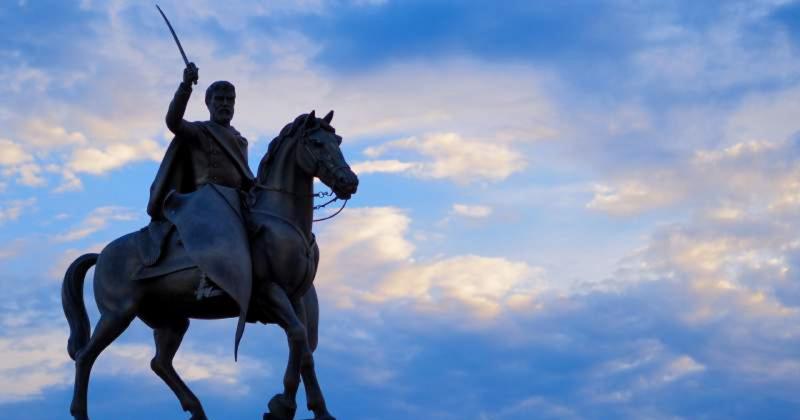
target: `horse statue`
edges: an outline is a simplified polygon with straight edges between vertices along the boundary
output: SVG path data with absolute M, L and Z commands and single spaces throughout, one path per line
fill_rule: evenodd
M 313 285 L 319 258 L 319 250 L 312 232 L 314 202 L 313 183 L 317 177 L 340 199 L 347 200 L 357 191 L 358 179 L 346 162 L 340 150 L 341 139 L 330 124 L 334 111 L 319 119 L 313 112 L 299 116 L 273 140 L 261 161 L 246 213 L 252 258 L 253 290 L 247 314 L 247 322 L 275 323 L 285 331 L 289 345 L 289 355 L 283 383 L 285 389 L 269 401 L 264 420 L 291 420 L 295 416 L 297 391 L 302 378 L 307 398 L 307 405 L 317 420 L 334 420 L 327 408 L 316 376 L 312 354 L 317 344 L 319 313 L 316 291 Z M 189 319 L 215 319 L 239 317 L 239 305 L 228 295 L 216 287 L 194 266 L 144 280 L 135 277 L 142 266 L 134 232 L 110 242 L 100 254 L 86 254 L 77 258 L 66 271 L 62 287 L 62 305 L 70 327 L 68 351 L 75 364 L 74 393 L 70 411 L 75 420 L 88 420 L 87 399 L 89 376 L 93 364 L 101 352 L 125 331 L 136 316 L 153 329 L 156 351 L 150 367 L 177 396 L 183 409 L 191 414 L 191 420 L 207 420 L 202 404 L 175 371 L 172 361 L 189 326 Z M 100 317 L 90 338 L 89 321 L 83 299 L 84 277 L 95 264 L 94 291 Z M 169 246 L 181 246 L 177 240 Z

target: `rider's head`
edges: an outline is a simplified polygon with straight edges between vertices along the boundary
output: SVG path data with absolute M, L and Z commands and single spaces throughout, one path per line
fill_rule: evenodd
M 234 86 L 230 82 L 224 81 L 216 81 L 207 88 L 205 98 L 205 102 L 209 110 L 211 120 L 223 125 L 228 125 L 233 117 L 236 94 Z

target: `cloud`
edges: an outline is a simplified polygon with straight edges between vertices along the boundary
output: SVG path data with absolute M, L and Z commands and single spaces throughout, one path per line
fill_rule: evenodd
M 0 337 L 0 404 L 42 398 L 50 388 L 71 386 L 74 378 L 74 364 L 66 353 L 67 332 L 60 328 L 18 332 Z M 215 388 L 237 395 L 248 394 L 249 388 L 242 383 L 244 376 L 265 374 L 267 367 L 263 363 L 248 357 L 241 357 L 238 363 L 234 363 L 228 354 L 223 355 L 207 351 L 198 352 L 183 347 L 174 359 L 175 367 L 183 379 L 190 383 L 203 382 Z M 150 368 L 150 361 L 156 351 L 152 344 L 114 343 L 102 353 L 93 371 L 93 375 L 146 377 L 157 378 Z
M 25 138 L 26 145 L 31 146 L 46 151 L 71 145 L 83 145 L 87 143 L 87 138 L 83 133 L 76 131 L 69 131 L 63 127 L 53 125 L 49 122 L 40 118 L 34 118 L 25 122 L 22 131 L 22 138 Z
M 224 28 L 250 27 L 259 16 L 271 19 L 284 14 L 323 15 L 341 6 L 338 2 L 298 2 L 276 5 L 227 5 L 220 21 L 220 6 L 208 1 L 176 14 L 175 19 L 183 22 L 182 42 L 192 47 L 192 58 L 201 64 L 201 81 L 185 115 L 188 120 L 207 118 L 201 92 L 210 81 L 223 78 L 233 80 L 239 88 L 235 126 L 250 139 L 251 155 L 259 142 L 272 137 L 297 114 L 313 109 L 337 109 L 336 127 L 348 141 L 373 142 L 376 138 L 417 136 L 434 153 L 454 151 L 438 133 L 456 133 L 471 147 L 497 155 L 497 161 L 486 165 L 510 164 L 507 172 L 495 166 L 479 168 L 475 179 L 497 181 L 525 166 L 519 150 L 508 143 L 528 143 L 557 137 L 562 127 L 550 89 L 559 84 L 556 74 L 531 65 L 498 63 L 466 57 L 443 57 L 435 64 L 414 60 L 396 61 L 359 73 L 341 73 L 317 64 L 315 59 L 334 47 L 292 28 L 273 32 L 238 30 L 235 44 L 203 31 L 211 18 Z M 180 62 L 162 59 L 175 56 L 174 46 L 157 31 L 142 30 L 140 17 L 153 15 L 151 8 L 131 2 L 88 3 L 81 6 L 100 13 L 79 13 L 88 29 L 56 41 L 64 55 L 82 57 L 80 67 L 70 62 L 56 68 L 34 68 L 19 56 L 12 56 L 11 65 L 0 69 L 0 78 L 38 80 L 36 88 L 12 93 L 16 108 L 1 121 L 34 157 L 39 168 L 56 164 L 63 179 L 55 189 L 60 192 L 79 189 L 81 176 L 102 174 L 136 162 L 161 160 L 164 144 L 148 139 L 161 139 L 164 114 L 180 77 Z M 362 171 L 401 171 L 433 178 L 465 179 L 464 164 L 453 159 L 432 158 L 417 170 L 417 162 L 361 164 Z M 44 185 L 30 167 L 25 182 L 31 185 Z M 493 147 L 474 144 L 466 139 L 504 143 Z M 373 2 L 361 2 L 356 5 L 379 7 Z M 472 160 L 464 150 L 458 157 Z
M 19 401 L 34 398 L 41 398 L 46 389 L 53 386 L 63 386 L 69 384 L 72 379 L 71 365 L 64 349 L 67 337 L 63 331 L 49 330 L 21 336 L 8 336 L 0 337 L 0 404 Z
M 33 207 L 37 203 L 37 199 L 34 197 L 20 200 L 11 200 L 4 202 L 2 206 L 0 206 L 0 225 L 8 221 L 15 221 L 28 209 Z
M 364 175 L 372 173 L 398 173 L 407 171 L 415 168 L 420 169 L 420 164 L 412 162 L 402 162 L 398 160 L 368 160 L 370 161 L 359 162 L 352 165 L 351 168 L 357 175 Z
M 138 219 L 137 213 L 127 208 L 115 206 L 106 206 L 94 209 L 90 213 L 78 226 L 69 231 L 54 236 L 54 241 L 59 242 L 70 242 L 82 239 L 108 227 L 109 223 L 113 221 L 130 221 Z
M 629 350 L 631 354 L 620 358 L 607 361 L 597 366 L 591 374 L 593 377 L 587 390 L 587 394 L 596 402 L 624 403 L 630 401 L 641 394 L 650 392 L 691 375 L 702 373 L 707 368 L 688 355 L 675 355 L 660 342 L 656 340 L 641 340 L 633 343 Z M 608 386 L 601 388 L 601 383 Z
M 266 365 L 249 357 L 242 357 L 235 364 L 229 354 L 219 354 L 209 351 L 197 351 L 187 348 L 181 348 L 174 360 L 175 369 L 186 382 L 195 383 L 202 381 L 212 386 L 232 394 L 246 394 L 251 390 L 241 382 L 245 376 L 256 375 L 263 375 L 267 370 Z M 103 354 L 105 360 L 97 371 L 101 371 L 106 368 L 105 374 L 121 376 L 136 375 L 155 375 L 150 368 L 150 361 L 156 352 L 153 344 L 116 344 L 110 347 Z
M 594 194 L 587 208 L 618 216 L 630 216 L 657 209 L 681 206 L 691 208 L 721 208 L 734 201 L 741 206 L 759 205 L 765 200 L 774 202 L 776 207 L 789 205 L 794 189 L 794 179 L 800 170 L 795 163 L 799 150 L 797 140 L 793 138 L 768 140 L 753 140 L 738 142 L 711 149 L 697 149 L 681 157 L 649 168 L 620 168 L 611 181 L 594 184 Z
M 492 214 L 492 208 L 488 206 L 482 205 L 473 205 L 459 204 L 457 203 L 452 205 L 452 212 L 458 215 L 470 218 L 485 218 Z
M 364 153 L 371 157 L 379 157 L 390 151 L 413 151 L 429 159 L 415 164 L 406 164 L 405 168 L 413 175 L 420 178 L 447 179 L 457 183 L 464 184 L 480 181 L 500 181 L 525 168 L 526 164 L 524 157 L 519 153 L 506 146 L 487 141 L 467 140 L 455 133 L 443 133 L 426 136 L 422 139 L 415 137 L 398 140 L 367 148 Z
M 645 211 L 663 207 L 672 204 L 682 195 L 680 191 L 671 190 L 663 185 L 649 185 L 634 181 L 627 181 L 616 187 L 600 184 L 594 185 L 594 195 L 591 201 L 586 204 L 587 208 L 600 211 L 617 216 L 626 216 L 635 215 Z
M 159 162 L 162 158 L 164 154 L 164 148 L 153 140 L 143 140 L 134 144 L 113 144 L 101 149 L 96 148 L 76 149 L 66 166 L 74 173 L 80 173 L 101 174 L 120 167 L 128 163 L 140 160 L 149 160 Z
M 39 165 L 33 162 L 33 156 L 18 144 L 6 139 L 0 139 L 0 167 L 2 175 L 8 177 L 18 175 L 17 182 L 24 185 L 31 186 L 39 186 L 44 185 L 45 181 L 40 175 L 42 170 Z
M 659 32 L 665 35 L 649 43 L 634 55 L 634 63 L 637 67 L 637 77 L 650 86 L 660 85 L 660 89 L 667 88 L 673 92 L 699 92 L 716 91 L 768 82 L 777 83 L 789 81 L 800 69 L 800 62 L 796 59 L 790 39 L 777 25 L 765 26 L 765 17 L 780 4 L 740 3 L 734 7 L 722 7 L 711 25 L 692 25 L 674 18 L 651 25 L 651 34 Z M 753 31 L 759 31 L 758 36 L 754 36 Z
M 21 253 L 25 249 L 29 242 L 27 239 L 21 238 L 17 238 L 13 240 L 0 246 L 0 260 L 7 259 L 11 258 Z
M 7 139 L 0 139 L 0 165 L 9 166 L 15 166 L 32 161 L 32 156 L 28 153 L 19 145 Z
M 407 300 L 423 311 L 441 314 L 452 314 L 460 308 L 467 308 L 471 314 L 483 319 L 495 317 L 508 307 L 528 304 L 542 284 L 541 271 L 520 262 L 515 262 L 502 258 L 491 258 L 472 255 L 465 255 L 428 263 L 417 263 L 399 269 L 390 273 L 379 283 L 368 299 L 380 302 L 391 300 Z
M 411 220 L 401 210 L 393 208 L 359 208 L 344 213 L 334 224 L 319 233 L 322 252 L 319 272 L 321 277 L 317 285 L 327 294 L 335 297 L 339 306 L 349 307 L 359 302 L 375 305 L 391 302 L 405 302 L 421 312 L 442 316 L 455 313 L 466 312 L 476 320 L 490 320 L 508 309 L 529 310 L 535 307 L 534 298 L 539 292 L 552 289 L 543 279 L 543 270 L 525 263 L 498 257 L 487 257 L 476 255 L 460 255 L 423 262 L 411 258 L 415 245 L 406 238 Z

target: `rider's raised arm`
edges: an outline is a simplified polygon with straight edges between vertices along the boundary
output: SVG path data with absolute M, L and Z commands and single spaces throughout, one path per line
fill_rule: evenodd
M 191 62 L 184 71 L 182 83 L 179 86 L 170 104 L 165 118 L 166 124 L 170 131 L 179 136 L 192 137 L 198 129 L 191 123 L 183 119 L 188 102 L 192 92 L 192 83 L 198 79 L 198 68 Z

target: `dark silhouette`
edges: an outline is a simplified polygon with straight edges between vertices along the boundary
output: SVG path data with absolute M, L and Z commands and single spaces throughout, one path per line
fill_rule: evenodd
M 90 370 L 98 355 L 138 317 L 154 330 L 156 353 L 150 366 L 176 394 L 184 410 L 190 412 L 193 420 L 207 419 L 200 402 L 175 371 L 171 362 L 189 325 L 189 318 L 210 319 L 241 317 L 235 340 L 237 345 L 245 322 L 277 323 L 286 332 L 290 349 L 284 380 L 284 392 L 271 398 L 265 419 L 293 419 L 296 409 L 295 397 L 302 377 L 309 407 L 317 419 L 331 419 L 316 377 L 312 353 L 317 345 L 318 305 L 313 283 L 320 254 L 312 232 L 314 176 L 331 188 L 338 198 L 348 199 L 357 191 L 358 179 L 348 166 L 340 150 L 341 139 L 330 124 L 334 111 L 320 120 L 313 112 L 296 117 L 270 144 L 253 181 L 246 163 L 246 145 L 230 125 L 235 95 L 232 85 L 217 85 L 206 94 L 212 121 L 192 124 L 181 119 L 192 81 L 196 80 L 196 67 L 189 65 L 170 109 L 167 123 L 176 134 L 152 188 L 148 212 L 154 220 L 148 227 L 113 240 L 100 254 L 85 254 L 74 261 L 66 272 L 62 288 L 62 304 L 71 329 L 67 350 L 76 363 L 75 389 L 70 411 L 75 419 L 87 419 L 87 393 Z M 92 335 L 83 299 L 84 276 L 95 263 L 94 287 L 96 300 L 101 316 Z M 212 155 L 217 146 L 221 155 L 217 168 L 199 154 Z
M 206 90 L 205 101 L 210 117 L 208 121 L 189 122 L 183 118 L 192 90 L 192 84 L 198 80 L 198 69 L 192 62 L 184 69 L 183 80 L 170 103 L 166 118 L 166 125 L 175 135 L 166 152 L 151 189 L 147 210 L 153 220 L 147 228 L 148 234 L 142 236 L 142 247 L 148 250 L 148 263 L 155 262 L 160 256 L 160 250 L 173 227 L 177 229 L 186 252 L 204 273 L 237 302 L 241 310 L 236 334 L 235 355 L 242 335 L 252 288 L 252 275 L 247 231 L 244 220 L 247 204 L 243 201 L 253 184 L 253 177 L 247 162 L 247 140 L 230 124 L 234 113 L 236 94 L 234 86 L 226 81 L 213 82 Z M 177 261 L 173 258 L 172 263 L 160 266 L 174 268 Z M 212 184 L 214 188 L 202 188 Z

